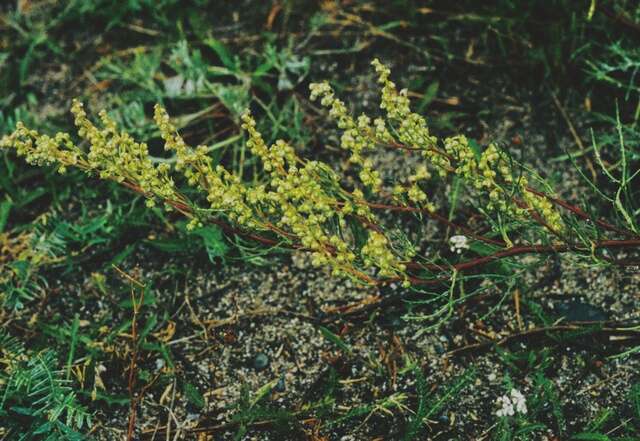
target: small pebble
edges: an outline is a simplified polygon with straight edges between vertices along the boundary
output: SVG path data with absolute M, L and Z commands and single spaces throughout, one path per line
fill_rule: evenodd
M 254 358 L 253 363 L 254 368 L 259 371 L 265 369 L 269 364 L 269 358 L 266 354 L 262 353 L 258 353 Z
M 283 374 L 279 379 L 274 388 L 275 391 L 278 392 L 284 392 L 286 389 L 285 378 Z
M 385 327 L 394 329 L 398 329 L 402 327 L 404 323 L 403 324 L 402 316 L 397 314 L 385 314 L 381 322 L 381 325 Z
M 567 302 L 558 304 L 556 308 L 557 310 L 566 320 L 571 322 L 576 321 L 602 321 L 607 320 L 607 313 L 600 307 L 596 306 L 577 300 L 573 300 Z

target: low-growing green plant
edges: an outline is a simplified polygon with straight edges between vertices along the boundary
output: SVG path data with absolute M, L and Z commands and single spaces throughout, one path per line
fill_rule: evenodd
M 640 232 L 637 217 L 637 191 L 632 183 L 638 174 L 629 158 L 621 135 L 617 171 L 597 160 L 616 189 L 612 196 L 596 191 L 612 204 L 611 219 L 596 218 L 594 207 L 581 208 L 559 198 L 547 180 L 493 143 L 484 148 L 461 134 L 440 140 L 431 134 L 425 118 L 411 110 L 407 90 L 397 90 L 387 67 L 374 59 L 381 91 L 382 117 L 351 116 L 345 103 L 338 99 L 328 82 L 311 84 L 311 100 L 320 100 L 342 132 L 339 145 L 347 152 L 358 179 L 340 176 L 327 163 L 300 158 L 292 146 L 282 139 L 268 147 L 249 112 L 242 115 L 243 127 L 248 133 L 247 149 L 262 162 L 262 171 L 249 183 L 209 158 L 207 146 L 188 147 L 164 109 L 156 105 L 154 118 L 167 151 L 174 155 L 172 161 L 158 163 L 150 157 L 148 146 L 120 130 L 106 112 L 100 112 L 101 128 L 90 121 L 81 102 L 75 101 L 72 108 L 79 137 L 90 147 L 86 150 L 67 133 L 46 136 L 19 123 L 15 132 L 2 138 L 0 147 L 11 149 L 34 165 L 54 165 L 61 174 L 72 166 L 104 179 L 113 180 L 145 196 L 149 208 L 159 203 L 190 218 L 189 229 L 201 228 L 206 223 L 218 224 L 226 233 L 243 235 L 271 247 L 311 251 L 313 264 L 330 266 L 334 275 L 345 276 L 366 284 L 402 283 L 405 287 L 450 283 L 448 304 L 452 306 L 454 297 L 465 298 L 464 276 L 496 261 L 526 254 L 572 253 L 598 263 L 621 263 L 611 252 L 617 249 L 637 249 L 640 245 Z M 370 154 L 380 149 L 390 149 L 420 156 L 407 162 L 408 176 L 386 176 L 377 168 Z M 441 214 L 448 198 L 451 212 L 463 196 L 483 219 L 476 228 L 452 222 L 452 215 Z M 430 245 L 421 239 L 427 219 L 433 219 L 454 233 L 447 247 Z M 429 190 L 454 182 L 455 199 Z M 401 215 L 414 215 L 403 233 Z M 503 265 L 498 269 L 504 273 L 515 272 L 515 266 Z M 198 192 L 181 190 L 180 178 Z M 389 212 L 396 216 L 389 222 Z
M 91 425 L 89 412 L 77 401 L 75 393 L 68 384 L 63 371 L 57 368 L 58 362 L 55 352 L 50 350 L 34 353 L 28 352 L 21 343 L 0 329 L 0 352 L 2 367 L 0 371 L 0 435 L 4 439 L 29 440 L 40 439 L 49 441 L 66 440 L 82 440 L 86 438 L 77 431 Z

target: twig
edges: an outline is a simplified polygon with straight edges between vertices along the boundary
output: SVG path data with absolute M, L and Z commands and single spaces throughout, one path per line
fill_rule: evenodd
M 217 432 L 235 427 L 243 423 L 240 421 L 230 421 L 230 422 L 218 424 L 219 425 L 197 427 L 193 428 L 185 428 L 184 431 L 188 433 L 208 433 Z M 276 418 L 275 419 L 263 420 L 251 422 L 248 423 L 249 426 L 259 428 L 269 426 L 277 422 Z M 156 429 L 148 429 L 142 432 L 142 436 L 147 437 L 156 430 Z M 313 418 L 305 418 L 298 421 L 302 424 L 312 422 L 317 420 Z M 157 428 L 157 430 L 161 434 L 166 432 L 166 426 Z
M 516 320 L 518 325 L 518 329 L 522 331 L 523 327 L 523 321 L 520 312 L 520 292 L 519 288 L 516 288 L 513 293 L 514 304 L 516 316 Z
M 568 127 L 571 134 L 581 153 L 585 153 L 586 149 L 573 124 L 568 114 L 553 91 L 550 91 L 550 93 L 555 105 L 556 106 Z M 597 174 L 592 162 L 587 156 L 585 158 L 587 162 L 587 166 L 591 172 L 593 180 L 596 181 L 597 177 Z
M 144 301 L 145 285 L 113 264 L 113 268 L 123 277 L 140 289 L 140 296 L 136 300 L 135 291 L 132 285 L 131 292 L 131 299 L 133 311 L 133 315 L 131 325 L 131 358 L 128 373 L 128 391 L 130 399 L 127 434 L 126 441 L 133 441 L 134 435 L 137 411 L 137 407 L 146 390 L 155 380 L 146 385 L 136 397 L 135 393 L 138 355 L 138 316 Z
M 637 32 L 640 32 L 640 24 L 632 21 L 626 17 L 620 14 L 616 14 L 608 8 L 604 6 L 600 6 L 599 9 L 607 16 L 615 21 L 620 23 Z
M 379 203 L 374 203 L 366 202 L 367 206 L 376 209 L 380 209 L 398 212 L 421 213 L 435 220 L 448 226 L 457 231 L 462 231 L 468 236 L 472 238 L 486 243 L 503 246 L 506 244 L 502 241 L 492 239 L 478 234 L 471 229 L 467 227 L 453 223 L 445 217 L 435 212 L 428 210 L 425 208 L 420 208 L 408 206 L 398 206 Z
M 139 396 L 135 397 L 135 392 L 137 364 L 137 358 L 138 354 L 137 349 L 138 342 L 137 323 L 139 308 L 144 300 L 144 289 L 141 289 L 140 302 L 136 304 L 135 294 L 135 290 L 131 289 L 131 296 L 133 308 L 133 315 L 131 329 L 132 352 L 128 378 L 128 390 L 130 398 L 130 406 L 127 436 L 127 441 L 132 441 L 134 436 L 135 425 L 137 408 Z
M 539 254 L 560 253 L 570 251 L 587 251 L 576 246 L 562 245 L 529 245 L 525 246 L 518 246 L 499 251 L 493 254 L 457 264 L 452 266 L 451 269 L 455 269 L 459 271 L 467 270 L 482 266 L 499 259 L 518 255 L 529 254 Z M 640 247 L 640 239 L 631 240 L 604 240 L 593 244 L 591 249 L 606 248 L 611 248 Z M 413 262 L 406 263 L 407 268 L 417 269 L 442 270 L 442 266 L 431 264 L 424 264 Z
M 502 346 L 513 341 L 529 337 L 540 334 L 544 334 L 549 332 L 570 331 L 584 330 L 590 326 L 601 325 L 607 322 L 583 322 L 574 324 L 558 325 L 538 328 L 522 331 L 505 337 L 499 340 L 495 340 L 484 342 L 470 344 L 450 351 L 445 354 L 446 358 L 456 356 L 468 351 L 484 349 L 494 345 L 498 346 Z M 611 335 L 629 335 L 640 338 L 640 330 L 631 329 L 619 327 L 604 327 L 592 330 L 595 332 L 603 333 Z

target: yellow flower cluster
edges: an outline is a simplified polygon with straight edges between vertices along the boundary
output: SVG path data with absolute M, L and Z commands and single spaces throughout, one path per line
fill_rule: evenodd
M 70 136 L 65 133 L 58 133 L 52 138 L 25 127 L 22 123 L 18 123 L 16 131 L 0 140 L 0 148 L 14 148 L 19 156 L 24 156 L 27 162 L 37 165 L 45 165 L 56 164 L 59 172 L 64 173 L 69 166 L 75 166 L 89 172 L 95 172 L 102 178 L 131 183 L 140 187 L 143 192 L 150 196 L 154 195 L 163 199 L 172 199 L 175 195 L 175 187 L 168 174 L 168 166 L 164 165 L 156 167 L 151 162 L 146 144 L 135 142 L 128 134 L 118 131 L 115 124 L 104 111 L 99 114 L 104 128 L 100 129 L 93 125 L 87 118 L 81 102 L 74 100 L 71 110 L 75 118 L 74 121 L 80 137 L 88 141 L 90 151 L 86 154 L 72 142 Z M 153 199 L 148 199 L 148 205 L 153 205 Z
M 467 138 L 463 135 L 459 135 L 446 138 L 443 142 L 445 152 L 456 161 L 455 173 L 466 179 L 474 179 L 477 175 L 478 166 L 475 155 L 469 145 Z
M 364 114 L 355 120 L 349 113 L 344 103 L 336 97 L 334 91 L 327 82 L 310 84 L 311 100 L 320 99 L 321 104 L 330 109 L 329 115 L 335 119 L 339 128 L 343 130 L 341 138 L 341 147 L 351 152 L 350 162 L 358 164 L 361 168 L 359 175 L 361 182 L 376 193 L 381 190 L 382 180 L 371 159 L 363 159 L 363 152 L 374 149 L 378 145 L 393 145 L 397 143 L 386 121 L 382 118 L 372 119 Z M 423 117 L 411 112 L 406 90 L 398 92 L 393 82 L 389 80 L 390 70 L 376 59 L 372 63 L 379 75 L 378 81 L 382 84 L 381 109 L 385 110 L 389 123 L 397 125 L 392 129 L 397 133 L 399 142 L 407 146 L 418 149 L 430 162 L 437 166 L 438 172 L 444 176 L 449 164 L 447 158 L 432 151 L 437 143 L 437 139 L 429 134 L 429 130 Z M 427 195 L 420 187 L 420 181 L 430 178 L 425 166 L 420 166 L 420 171 L 410 176 L 410 186 L 396 186 L 393 190 L 394 195 L 399 201 L 404 194 L 412 202 L 433 211 L 436 207 L 429 201 Z
M 503 213 L 522 218 L 527 215 L 527 210 L 515 204 L 512 195 L 513 189 L 506 190 L 501 184 L 514 185 L 511 167 L 508 166 L 508 161 L 494 144 L 490 144 L 480 156 L 479 161 L 471 148 L 467 139 L 462 135 L 444 139 L 445 151 L 456 160 L 455 173 L 470 183 L 477 189 L 486 191 L 489 195 L 489 201 L 487 208 L 491 210 L 497 210 Z M 520 176 L 515 184 L 519 193 L 523 195 L 524 200 L 530 210 L 534 210 L 540 214 L 551 229 L 558 232 L 563 230 L 563 223 L 560 214 L 546 198 L 533 194 L 527 190 L 528 182 L 525 176 Z
M 283 141 L 276 141 L 274 145 L 268 148 L 259 132 L 255 129 L 256 123 L 248 113 L 243 116 L 243 127 L 249 134 L 248 144 L 254 154 L 261 158 L 265 171 L 270 171 L 270 181 L 261 201 L 268 204 L 268 213 L 276 217 L 276 226 L 294 234 L 304 247 L 312 251 L 312 261 L 314 265 L 330 265 L 334 274 L 348 275 L 357 272 L 354 266 L 357 256 L 345 239 L 337 234 L 329 232 L 328 224 L 337 217 L 338 223 L 342 228 L 346 227 L 345 217 L 354 213 L 371 220 L 374 216 L 366 204 L 362 193 L 357 190 L 351 195 L 352 201 L 341 202 L 328 194 L 319 177 L 321 173 L 330 174 L 333 181 L 330 186 L 337 186 L 337 177 L 328 171 L 327 167 L 316 161 L 309 161 L 305 163 L 296 156 L 293 149 Z M 365 267 L 376 266 L 383 272 L 393 261 L 394 265 L 398 260 L 392 254 L 384 260 L 365 259 Z M 336 209 L 341 203 L 343 208 Z
M 455 162 L 455 172 L 476 188 L 486 190 L 490 196 L 489 209 L 497 209 L 503 212 L 522 217 L 527 211 L 514 205 L 512 198 L 495 179 L 499 176 L 500 182 L 512 184 L 513 180 L 508 162 L 493 143 L 483 152 L 478 161 L 465 136 L 461 135 L 447 138 L 443 141 L 445 151 Z M 390 79 L 390 69 L 375 59 L 373 64 L 379 76 L 378 80 L 382 87 L 382 97 L 381 108 L 387 112 L 387 119 L 399 125 L 395 129 L 400 143 L 422 150 L 423 155 L 435 166 L 441 176 L 445 176 L 451 167 L 450 159 L 437 152 L 437 139 L 430 135 L 424 118 L 411 111 L 406 89 L 398 92 L 395 85 Z M 563 227 L 560 214 L 547 199 L 526 191 L 527 181 L 522 176 L 517 183 L 518 187 L 530 209 L 538 211 L 553 230 L 561 231 Z M 427 208 L 433 209 L 433 204 L 428 203 L 426 194 L 415 183 L 407 188 L 399 186 L 394 187 L 394 196 L 398 197 L 404 190 L 412 202 L 426 204 Z
M 242 116 L 243 123 L 242 128 L 248 132 L 249 138 L 247 145 L 252 153 L 261 159 L 263 168 L 266 172 L 270 172 L 274 175 L 286 175 L 285 168 L 287 166 L 294 167 L 299 160 L 296 155 L 293 148 L 283 140 L 278 140 L 269 149 L 266 145 L 261 135 L 256 128 L 255 120 L 251 116 L 249 112 L 245 112 Z
M 425 119 L 420 115 L 411 111 L 406 89 L 398 91 L 394 82 L 389 79 L 391 72 L 389 68 L 381 63 L 377 58 L 371 62 L 378 74 L 378 83 L 382 85 L 382 92 L 380 108 L 386 111 L 387 118 L 392 123 L 396 124 L 394 128 L 400 143 L 413 148 L 419 149 L 424 157 L 431 163 L 436 166 L 440 175 L 445 176 L 449 162 L 447 158 L 434 151 L 437 146 L 437 137 L 431 136 Z
M 373 169 L 373 162 L 369 159 L 363 159 L 362 155 L 364 151 L 374 149 L 377 142 L 381 139 L 387 140 L 392 139 L 391 135 L 386 129 L 384 122 L 376 121 L 376 129 L 372 129 L 370 117 L 362 114 L 356 121 L 352 118 L 343 102 L 335 96 L 334 92 L 328 82 L 310 84 L 310 99 L 315 100 L 319 98 L 322 105 L 330 109 L 329 115 L 336 120 L 339 128 L 343 130 L 341 137 L 341 147 L 351 153 L 350 162 L 361 165 L 359 176 L 363 184 L 370 188 L 375 192 L 379 192 L 382 184 L 382 180 L 378 171 Z
M 55 164 L 61 173 L 70 165 L 137 188 L 148 198 L 147 204 L 152 207 L 157 200 L 188 207 L 187 213 L 194 218 L 188 228 L 196 227 L 208 216 L 223 216 L 231 222 L 249 230 L 267 231 L 288 242 L 297 244 L 312 252 L 312 262 L 317 265 L 329 265 L 334 273 L 369 280 L 373 269 L 382 277 L 398 277 L 407 281 L 406 267 L 402 262 L 411 257 L 394 237 L 393 242 L 385 235 L 362 190 L 346 191 L 340 184 L 340 179 L 329 166 L 317 161 L 305 161 L 297 156 L 293 147 L 283 140 L 267 145 L 249 112 L 242 115 L 242 128 L 247 132 L 247 148 L 261 163 L 265 178 L 251 186 L 220 165 L 212 165 L 206 146 L 189 147 L 160 105 L 155 107 L 154 118 L 167 151 L 174 154 L 175 170 L 182 174 L 190 186 L 204 191 L 207 202 L 206 208 L 199 208 L 179 193 L 173 180 L 169 161 L 154 165 L 145 143 L 140 143 L 119 129 L 106 112 L 100 112 L 101 128 L 97 127 L 89 120 L 81 103 L 74 100 L 72 109 L 79 136 L 87 141 L 89 148 L 87 153 L 75 145 L 68 134 L 59 133 L 52 137 L 40 134 L 19 123 L 15 132 L 0 139 L 0 148 L 13 148 L 31 164 L 42 165 Z M 382 190 L 382 179 L 368 153 L 380 145 L 417 150 L 424 159 L 407 178 L 392 187 L 392 195 L 397 200 L 434 211 L 435 207 L 425 191 L 427 181 L 431 179 L 432 173 L 445 176 L 452 171 L 471 187 L 489 196 L 488 208 L 522 218 L 530 211 L 538 212 L 553 231 L 561 231 L 563 227 L 560 215 L 548 198 L 527 192 L 527 180 L 522 176 L 515 183 L 508 157 L 492 144 L 481 153 L 475 152 L 465 136 L 454 136 L 442 140 L 443 152 L 436 137 L 430 135 L 425 118 L 411 111 L 407 90 L 399 91 L 390 79 L 390 70 L 377 60 L 373 60 L 381 90 L 381 107 L 386 117 L 373 119 L 366 115 L 353 118 L 327 82 L 311 84 L 311 100 L 320 99 L 342 131 L 340 146 L 350 153 L 350 162 L 358 165 L 360 181 L 376 195 Z M 358 249 L 355 231 L 348 228 L 353 220 L 368 231 L 366 243 Z M 523 202 L 514 202 L 513 192 L 523 195 Z
M 498 174 L 495 170 L 498 170 L 502 179 L 507 183 L 511 183 L 511 177 L 509 168 L 505 166 L 505 162 L 497 148 L 494 144 L 489 145 L 482 154 L 480 154 L 478 159 L 470 146 L 467 138 L 463 135 L 450 137 L 445 139 L 443 143 L 446 153 L 455 159 L 456 166 L 454 172 L 471 184 L 478 190 L 483 189 L 491 193 L 491 199 L 495 200 L 498 193 L 501 189 L 496 181 Z
M 3 136 L 0 140 L 0 148 L 8 148 L 13 147 L 19 156 L 23 156 L 28 163 L 39 166 L 57 164 L 59 173 L 65 173 L 67 166 L 74 166 L 80 163 L 82 153 L 71 141 L 69 135 L 65 133 L 57 133 L 53 138 L 49 136 L 40 134 L 35 130 L 27 129 L 22 122 L 18 122 L 16 129 L 12 134 Z
M 546 197 L 537 195 L 524 190 L 523 194 L 524 198 L 528 205 L 538 212 L 542 217 L 548 226 L 555 232 L 562 232 L 564 229 L 564 223 L 560 214 L 550 201 Z
M 396 184 L 393 188 L 393 194 L 394 200 L 403 202 L 402 196 L 404 196 L 415 205 L 425 208 L 429 211 L 435 211 L 436 209 L 435 205 L 430 201 L 426 193 L 422 189 L 419 184 L 421 181 L 425 181 L 431 178 L 431 174 L 425 165 L 423 164 L 418 166 L 414 173 L 408 177 L 408 185 L 404 186 L 400 184 Z
M 206 191 L 210 209 L 216 212 L 222 212 L 231 220 L 249 228 L 259 228 L 260 224 L 256 222 L 253 211 L 245 202 L 247 190 L 238 177 L 227 171 L 223 166 L 219 165 L 214 168 L 211 164 L 205 146 L 199 146 L 195 149 L 190 148 L 178 133 L 176 128 L 171 122 L 166 110 L 157 104 L 154 110 L 154 119 L 159 129 L 161 136 L 165 143 L 164 149 L 175 152 L 176 158 L 176 170 L 182 172 L 190 185 L 200 188 Z M 194 219 L 189 225 L 190 229 L 200 225 L 200 220 Z
M 375 233 L 364 250 L 355 249 L 355 242 L 348 232 L 347 216 L 378 224 L 361 191 L 357 189 L 350 193 L 340 187 L 337 175 L 327 165 L 314 161 L 302 161 L 289 144 L 280 139 L 268 148 L 257 128 L 254 120 L 249 113 L 242 116 L 243 127 L 248 133 L 247 145 L 252 153 L 260 159 L 268 178 L 266 183 L 249 186 L 220 165 L 212 167 L 206 146 L 191 148 L 178 133 L 165 110 L 159 106 L 155 106 L 154 117 L 166 149 L 175 155 L 175 170 L 182 173 L 190 185 L 205 191 L 209 207 L 201 209 L 185 200 L 179 193 L 171 176 L 169 163 L 164 162 L 156 166 L 152 161 L 146 144 L 134 141 L 128 134 L 118 131 L 115 122 L 104 112 L 100 112 L 102 127 L 98 128 L 89 120 L 81 103 L 75 100 L 72 109 L 79 136 L 87 141 L 89 147 L 87 153 L 75 145 L 68 134 L 60 133 L 52 138 L 29 129 L 20 124 L 15 132 L 0 139 L 0 147 L 13 148 L 30 163 L 37 165 L 56 164 L 61 171 L 72 165 L 105 178 L 135 186 L 148 197 L 148 206 L 154 206 L 156 198 L 168 202 L 186 204 L 193 219 L 188 228 L 200 225 L 201 218 L 209 213 L 223 214 L 230 221 L 252 230 L 268 230 L 287 240 L 294 239 L 313 253 L 312 261 L 318 265 L 331 265 L 334 274 L 344 274 L 364 280 L 369 280 L 362 270 L 376 267 L 384 274 L 399 273 L 399 260 L 387 245 L 386 239 L 382 233 Z M 361 117 L 358 122 L 361 130 L 371 122 Z M 369 179 L 374 181 L 380 178 L 373 172 Z M 363 171 L 371 170 L 371 163 Z
M 425 118 L 411 111 L 407 89 L 398 91 L 394 82 L 390 80 L 391 70 L 377 59 L 373 59 L 372 63 L 378 75 L 378 82 L 382 87 L 380 108 L 386 112 L 387 120 L 392 124 L 399 143 L 407 147 L 418 149 L 422 155 L 437 171 L 439 175 L 445 176 L 449 162 L 447 158 L 436 153 L 437 137 L 431 136 Z M 421 164 L 413 175 L 409 177 L 409 186 L 395 186 L 393 194 L 398 201 L 403 194 L 413 203 L 426 208 L 430 211 L 434 211 L 435 207 L 426 194 L 420 187 L 420 182 L 430 179 L 432 175 L 428 172 L 426 164 Z M 386 142 L 392 144 L 396 141 L 392 140 Z M 391 132 L 386 128 L 387 133 Z
M 376 267 L 380 269 L 380 275 L 384 277 L 393 277 L 402 274 L 406 271 L 406 266 L 399 262 L 397 258 L 392 251 L 390 246 L 389 241 L 385 235 L 377 231 L 370 231 L 367 242 L 363 247 L 361 251 L 365 264 Z
M 135 142 L 130 135 L 124 132 L 119 132 L 115 122 L 109 118 L 105 111 L 101 111 L 99 115 L 104 129 L 99 129 L 88 119 L 81 102 L 74 100 L 71 109 L 79 136 L 88 141 L 90 147 L 86 157 L 90 170 L 98 171 L 100 177 L 106 179 L 113 179 L 119 182 L 126 181 L 138 185 L 149 197 L 146 204 L 151 207 L 155 204 L 152 195 L 165 200 L 175 198 L 175 186 L 168 173 L 169 169 L 166 164 L 157 167 L 152 163 L 146 144 Z

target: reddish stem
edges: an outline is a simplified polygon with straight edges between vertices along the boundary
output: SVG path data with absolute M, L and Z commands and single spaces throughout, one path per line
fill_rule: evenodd
M 526 189 L 529 192 L 538 196 L 546 198 L 555 204 L 561 206 L 570 211 L 582 219 L 592 221 L 603 229 L 619 233 L 629 237 L 638 237 L 638 235 L 628 230 L 620 228 L 600 219 L 594 219 L 585 212 L 579 207 L 571 204 L 561 199 L 556 198 L 527 186 Z M 400 149 L 410 151 L 419 151 L 425 149 L 414 148 L 405 146 L 399 143 L 386 144 L 392 148 Z M 427 150 L 445 157 L 451 161 L 455 159 L 447 153 L 439 149 L 431 147 Z M 456 169 L 448 166 L 447 171 L 452 172 Z
M 499 259 L 524 254 L 537 254 L 560 253 L 570 251 L 584 251 L 583 247 L 564 245 L 526 245 L 509 248 L 498 251 L 490 255 L 459 263 L 452 266 L 448 266 L 433 264 L 424 264 L 417 262 L 405 262 L 407 269 L 425 269 L 442 273 L 451 270 L 464 271 L 481 267 Z M 248 232 L 232 226 L 222 221 L 215 219 L 209 221 L 219 226 L 226 232 L 240 235 L 270 246 L 283 246 L 277 240 Z M 640 239 L 629 239 L 627 240 L 603 240 L 594 244 L 592 248 L 623 248 L 640 247 Z M 435 279 L 424 279 L 408 275 L 408 280 L 414 285 L 439 284 L 448 281 L 448 276 Z M 367 203 L 373 208 L 387 209 L 395 211 L 414 212 L 426 210 L 413 207 L 395 206 L 381 204 Z M 191 208 L 180 201 L 165 200 L 168 204 L 186 214 L 192 214 Z M 139 186 L 126 182 L 122 182 L 125 186 L 141 194 L 147 195 Z M 375 281 L 376 283 L 383 284 L 405 280 L 399 277 Z M 469 236 L 480 240 L 493 242 L 499 245 L 504 245 L 503 243 L 469 233 Z M 303 246 L 294 243 L 286 246 L 287 248 L 304 250 Z M 466 228 L 451 223 L 452 227 L 462 229 Z M 447 219 L 441 217 L 442 221 L 450 223 Z
M 378 203 L 371 203 L 367 202 L 367 205 L 372 208 L 379 209 L 385 209 L 390 211 L 407 212 L 418 212 L 423 213 L 437 221 L 447 225 L 453 229 L 463 231 L 468 236 L 472 238 L 483 242 L 501 246 L 506 246 L 503 241 L 492 239 L 475 233 L 472 229 L 453 223 L 445 217 L 435 212 L 427 210 L 426 208 L 421 208 L 406 206 L 397 206 Z
M 518 255 L 527 254 L 543 254 L 556 252 L 559 253 L 570 251 L 580 251 L 585 249 L 576 246 L 562 245 L 529 245 L 525 246 L 518 246 L 498 251 L 496 253 L 469 261 L 456 264 L 450 268 L 460 271 L 472 269 L 502 258 Z M 605 240 L 595 243 L 592 248 L 623 248 L 640 247 L 640 239 L 633 239 L 631 240 Z M 443 266 L 432 264 L 422 264 L 414 262 L 406 263 L 407 268 L 416 269 L 442 270 Z

